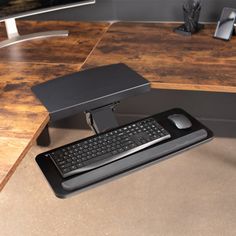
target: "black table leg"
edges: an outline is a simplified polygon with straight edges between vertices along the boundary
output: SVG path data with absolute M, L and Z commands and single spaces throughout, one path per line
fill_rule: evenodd
M 49 129 L 48 124 L 47 124 L 42 132 L 37 139 L 37 145 L 41 146 L 46 147 L 50 145 L 50 143 L 51 139 L 50 141 Z

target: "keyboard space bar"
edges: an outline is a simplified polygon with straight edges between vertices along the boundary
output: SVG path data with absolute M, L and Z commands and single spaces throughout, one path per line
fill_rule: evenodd
M 137 153 L 122 159 L 123 160 L 116 161 L 107 165 L 89 172 L 81 174 L 63 182 L 62 181 L 62 186 L 65 190 L 70 191 L 77 189 L 80 189 L 99 182 L 113 176 L 123 173 L 132 169 L 140 166 L 152 161 L 156 160 L 161 157 L 165 156 L 173 152 L 178 151 L 184 148 L 194 144 L 202 140 L 207 137 L 207 133 L 205 129 L 201 129 L 190 134 L 184 136 L 156 146 L 154 146 L 146 150 Z

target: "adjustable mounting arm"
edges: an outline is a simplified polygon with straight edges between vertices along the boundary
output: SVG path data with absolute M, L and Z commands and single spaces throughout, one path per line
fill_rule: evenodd
M 118 126 L 118 123 L 113 112 L 117 103 L 113 103 L 105 106 L 88 111 L 85 112 L 86 116 L 87 123 L 96 134 L 109 130 Z

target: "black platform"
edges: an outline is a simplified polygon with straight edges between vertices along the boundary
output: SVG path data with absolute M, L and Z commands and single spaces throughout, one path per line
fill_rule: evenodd
M 50 158 L 45 158 L 45 154 L 41 154 L 36 157 L 36 160 L 43 173 L 54 192 L 57 197 L 62 198 L 66 197 L 102 183 L 109 181 L 115 178 L 132 172 L 170 157 L 176 154 L 212 139 L 213 135 L 210 130 L 183 110 L 179 109 L 174 109 L 155 115 L 155 119 L 171 134 L 171 139 L 162 142 L 149 148 L 136 153 L 114 162 L 93 170 L 72 177 L 62 178 L 58 171 L 52 162 Z M 169 115 L 178 113 L 183 114 L 189 118 L 192 123 L 192 127 L 188 129 L 182 130 L 177 129 L 167 118 Z M 72 189 L 70 187 L 70 180 L 79 182 L 78 183 L 77 187 Z M 157 148 L 163 154 L 157 157 L 157 150 Z M 178 143 L 178 149 L 175 148 Z
M 32 87 L 32 90 L 49 112 L 51 121 L 61 119 L 78 113 L 95 109 L 106 106 L 110 104 L 116 103 L 125 98 L 139 94 L 150 90 L 150 83 L 140 75 L 124 64 L 120 63 L 90 69 L 67 75 Z

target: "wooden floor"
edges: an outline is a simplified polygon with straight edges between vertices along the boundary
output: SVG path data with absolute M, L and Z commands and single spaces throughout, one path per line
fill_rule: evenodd
M 69 37 L 60 37 L 26 42 L 1 49 L 0 64 L 0 75 L 1 79 L 0 86 L 0 151 L 0 190 L 2 189 L 7 180 L 11 175 L 20 161 L 48 122 L 49 118 L 48 112 L 35 97 L 32 93 L 30 87 L 41 82 L 53 79 L 59 76 L 78 71 L 94 47 L 106 31 L 109 25 L 108 23 L 48 22 L 20 22 L 19 27 L 20 33 L 25 34 L 41 31 L 50 30 L 60 30 L 65 29 L 70 31 Z M 4 31 L 2 26 L 0 32 Z M 4 39 L 3 34 L 0 39 Z

